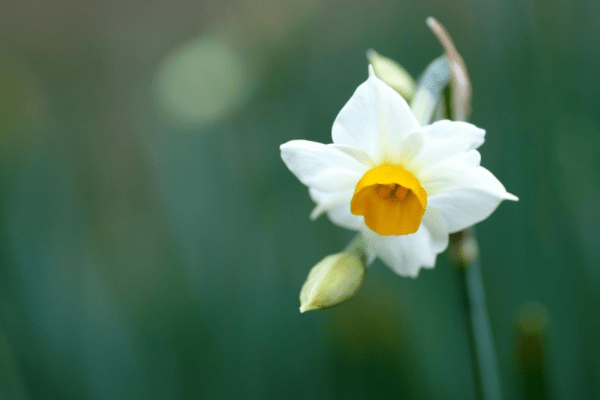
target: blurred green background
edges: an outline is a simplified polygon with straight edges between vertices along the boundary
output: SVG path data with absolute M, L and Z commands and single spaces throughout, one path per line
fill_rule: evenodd
M 458 273 L 442 253 L 434 270 L 424 270 L 416 281 L 396 276 L 378 260 L 368 271 L 366 284 L 354 299 L 333 309 L 300 315 L 298 293 L 310 268 L 324 256 L 339 251 L 354 235 L 321 218 L 313 223 L 307 217 L 313 206 L 305 189 L 283 165 L 278 145 L 294 138 L 330 142 L 332 121 L 359 84 L 367 79 L 366 49 L 371 47 L 404 65 L 415 77 L 443 50 L 424 22 L 432 14 L 446 26 L 468 66 L 474 89 L 472 122 L 488 131 L 482 161 L 521 202 L 504 204 L 477 229 L 489 310 L 505 399 L 600 399 L 600 100 L 600 2 L 593 0 L 332 1 L 256 0 L 194 1 L 79 1 L 3 0 L 0 6 L 0 375 L 0 399 L 441 399 L 475 399 L 475 388 Z

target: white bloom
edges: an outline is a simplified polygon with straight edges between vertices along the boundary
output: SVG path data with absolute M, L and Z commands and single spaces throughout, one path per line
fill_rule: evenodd
M 369 78 L 356 91 L 337 116 L 332 131 L 333 144 L 324 144 L 301 140 L 294 140 L 280 146 L 282 158 L 287 166 L 309 190 L 310 197 L 317 203 L 311 215 L 312 220 L 325 212 L 333 222 L 343 227 L 361 232 L 364 236 L 370 254 L 377 256 L 399 275 L 417 277 L 420 268 L 434 268 L 436 255 L 447 249 L 449 233 L 460 231 L 485 219 L 496 209 L 502 200 L 518 200 L 486 169 L 480 166 L 480 153 L 476 150 L 484 141 L 485 131 L 469 123 L 444 120 L 422 127 L 418 123 L 405 100 L 396 92 L 376 77 L 369 65 Z

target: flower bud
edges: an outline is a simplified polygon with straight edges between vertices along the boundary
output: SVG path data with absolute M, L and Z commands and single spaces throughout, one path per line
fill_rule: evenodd
M 369 49 L 366 54 L 369 62 L 373 67 L 376 76 L 389 86 L 394 89 L 408 101 L 409 101 L 413 98 L 416 88 L 416 83 L 409 73 L 395 61 L 379 54 L 374 49 Z
M 300 312 L 313 310 L 335 306 L 352 297 L 356 294 L 362 285 L 365 277 L 365 267 L 363 261 L 357 254 L 350 252 L 343 252 L 327 256 L 313 267 L 309 273 L 308 277 L 301 290 L 300 295 Z

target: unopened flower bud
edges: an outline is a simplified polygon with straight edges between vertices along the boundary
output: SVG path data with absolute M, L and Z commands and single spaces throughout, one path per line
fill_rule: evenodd
M 401 66 L 393 60 L 378 54 L 374 49 L 369 49 L 366 55 L 369 62 L 373 67 L 376 76 L 389 86 L 393 88 L 408 101 L 412 99 L 415 93 L 416 87 L 416 83 L 410 74 Z
M 312 268 L 300 292 L 300 312 L 302 312 L 335 306 L 352 297 L 356 294 L 362 285 L 365 277 L 365 267 L 363 261 L 359 256 L 352 252 L 343 252 L 327 256 Z

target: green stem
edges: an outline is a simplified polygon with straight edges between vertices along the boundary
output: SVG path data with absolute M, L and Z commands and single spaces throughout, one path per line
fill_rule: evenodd
M 485 294 L 477 248 L 477 243 L 472 229 L 460 233 L 455 245 L 455 262 L 459 267 L 460 279 L 466 313 L 477 392 L 477 398 L 484 400 L 501 400 L 502 397 L 491 328 L 485 302 Z
M 365 249 L 366 246 L 363 235 L 359 233 L 353 239 L 345 248 L 344 251 L 345 252 L 353 253 L 360 258 L 362 262 L 365 267 L 367 266 L 367 257 Z

